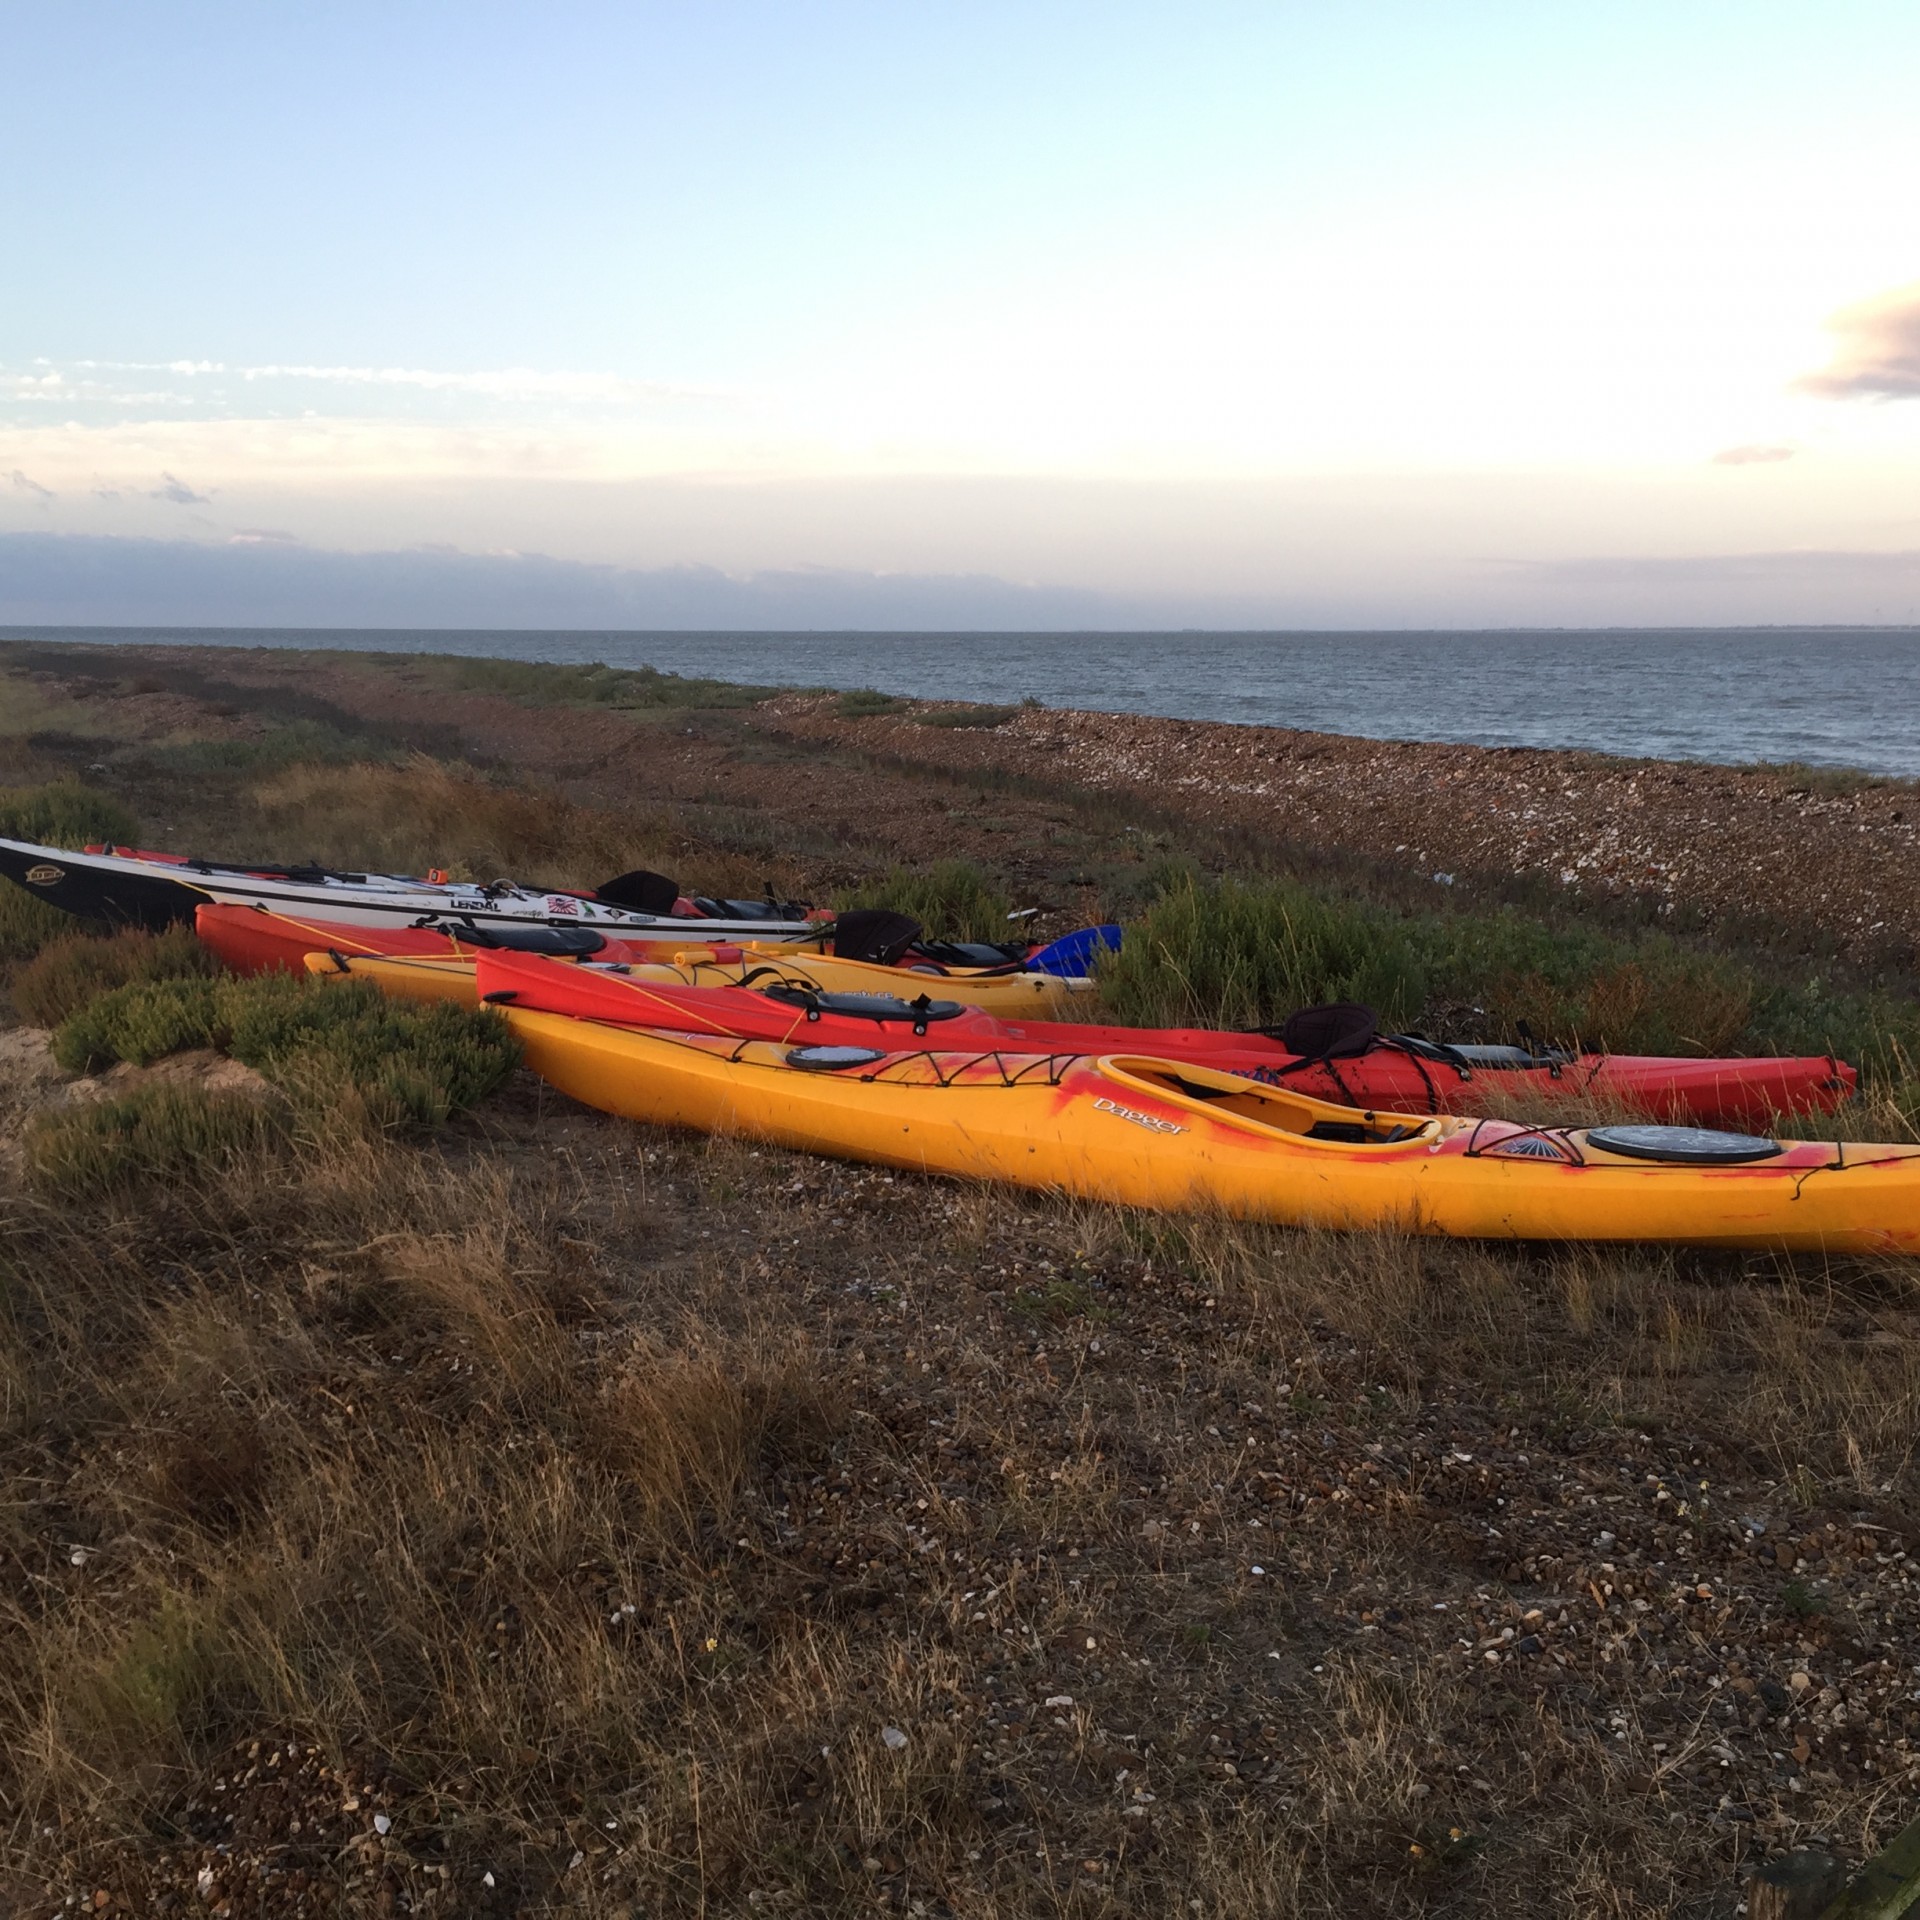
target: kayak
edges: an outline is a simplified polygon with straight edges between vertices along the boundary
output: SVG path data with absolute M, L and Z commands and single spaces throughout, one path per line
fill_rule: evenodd
M 233 972 L 301 971 L 308 952 L 331 950 L 383 957 L 461 958 L 490 947 L 615 963 L 668 961 L 694 943 L 712 950 L 711 957 L 725 961 L 759 950 L 814 952 L 824 948 L 834 959 L 864 959 L 896 981 L 902 971 L 944 978 L 956 973 L 1043 972 L 1066 976 L 1060 953 L 1080 941 L 1078 934 L 1028 955 L 1026 943 L 947 943 L 915 938 L 880 951 L 898 951 L 897 960 L 876 959 L 857 923 L 874 915 L 846 914 L 811 924 L 797 937 L 766 926 L 749 941 L 712 920 L 676 919 L 658 928 L 622 931 L 596 923 L 481 924 L 446 916 L 404 926 L 369 928 L 331 919 L 280 913 L 263 905 L 205 904 L 197 908 L 193 919 L 200 938 Z M 900 921 L 917 936 L 918 922 Z
M 1102 1054 L 1133 1051 L 1211 1066 L 1343 1105 L 1429 1112 L 1472 1110 L 1490 1097 L 1583 1095 L 1668 1119 L 1711 1124 L 1763 1125 L 1776 1113 L 1829 1111 L 1852 1095 L 1856 1070 L 1830 1058 L 1702 1059 L 1529 1051 L 1515 1047 L 1451 1046 L 1390 1035 L 1357 1055 L 1314 1060 L 1267 1034 L 1203 1029 L 1146 1029 L 1000 1016 L 959 1002 L 943 978 L 909 1001 L 897 977 L 886 994 L 824 992 L 766 979 L 748 989 L 693 986 L 592 964 L 576 965 L 528 952 L 486 951 L 475 956 L 475 990 L 486 1002 L 631 1026 L 719 1034 L 742 1039 L 899 1047 L 919 1043 L 1045 1053 Z
M 484 942 L 512 941 L 522 950 L 558 956 L 626 961 L 669 959 L 692 944 L 706 944 L 703 925 L 680 920 L 656 935 L 607 933 L 594 926 L 477 926 L 461 920 L 440 920 L 431 925 L 370 928 L 329 920 L 288 915 L 260 906 L 203 903 L 193 917 L 198 937 L 230 971 L 246 974 L 274 971 L 302 972 L 309 952 L 335 950 L 359 956 L 471 961 Z
M 812 952 L 777 949 L 682 947 L 669 960 L 637 961 L 615 972 L 593 969 L 596 976 L 705 993 L 723 989 L 743 1002 L 757 1002 L 759 994 L 744 990 L 771 987 L 805 995 L 844 994 L 893 1000 L 903 984 L 901 970 Z M 305 954 L 304 969 L 320 977 L 369 979 L 391 998 L 476 1005 L 478 955 L 394 956 L 357 954 L 334 948 Z M 954 1005 L 1004 1017 L 1063 1011 L 1075 996 L 1092 991 L 1092 981 L 1020 970 L 945 973 L 928 984 Z
M 443 919 L 467 925 L 590 927 L 611 935 L 681 937 L 690 926 L 699 938 L 809 938 L 819 931 L 811 910 L 799 904 L 688 898 L 666 877 L 638 871 L 620 876 L 592 892 L 528 889 L 507 881 L 455 884 L 438 875 L 424 877 L 338 870 L 314 865 L 251 867 L 109 845 L 74 852 L 0 837 L 0 874 L 42 900 L 80 916 L 156 928 L 191 919 L 203 903 L 255 906 L 389 935 Z
M 918 1172 L 991 1180 L 1141 1207 L 1223 1213 L 1298 1227 L 1387 1230 L 1505 1240 L 1672 1242 L 1734 1248 L 1862 1253 L 1920 1253 L 1920 1146 L 1807 1143 L 1660 1125 L 1562 1129 L 1456 1116 L 1358 1112 L 1210 1068 L 1128 1053 L 1100 1057 L 971 1049 L 891 1051 L 879 1046 L 801 1046 L 622 1026 L 504 1007 L 531 1069 L 581 1103 L 633 1120 L 727 1134 Z

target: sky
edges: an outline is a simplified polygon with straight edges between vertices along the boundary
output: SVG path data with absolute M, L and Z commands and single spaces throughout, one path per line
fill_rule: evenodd
M 0 0 L 12 162 L 0 191 L 0 620 L 208 620 L 464 624 L 510 578 L 517 623 L 618 615 L 629 624 L 810 624 L 823 604 L 849 624 L 1434 625 L 1920 621 L 1920 11 L 1910 4 L 1298 5 L 677 5 L 36 5 Z

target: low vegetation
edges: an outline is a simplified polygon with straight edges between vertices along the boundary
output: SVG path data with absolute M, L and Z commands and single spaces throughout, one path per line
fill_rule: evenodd
M 210 977 L 218 965 L 188 924 L 159 932 L 124 927 L 99 935 L 69 931 L 75 924 L 69 916 L 59 914 L 49 930 L 53 934 L 12 975 L 8 992 L 21 1019 L 46 1028 L 58 1027 L 91 1003 L 115 989 L 138 983 Z
M 948 859 L 923 870 L 894 869 L 878 882 L 846 893 L 837 903 L 840 908 L 882 909 L 906 915 L 920 922 L 929 938 L 937 940 L 1005 941 L 1018 935 L 1008 916 L 1013 909 L 1011 898 L 972 862 Z
M 573 705 L 635 710 L 671 708 L 723 709 L 751 705 L 771 696 L 777 689 L 667 673 L 651 667 L 617 668 L 601 664 L 540 663 L 437 654 L 358 656 L 361 661 L 388 667 L 403 666 L 411 675 L 424 676 L 458 690 L 502 695 L 531 705 Z
M 79 847 L 93 843 L 130 843 L 137 835 L 135 818 L 125 806 L 102 791 L 71 779 L 22 788 L 0 789 L 0 836 L 56 847 Z
M 288 1093 L 316 1127 L 336 1126 L 344 1113 L 373 1127 L 436 1126 L 494 1092 L 517 1063 L 518 1049 L 498 1014 L 446 1004 L 426 1006 L 390 1001 L 367 981 L 328 982 L 270 974 L 244 979 L 185 977 L 146 980 L 114 988 L 69 1015 L 52 1037 L 53 1058 L 71 1072 L 91 1073 L 121 1061 L 141 1067 L 186 1048 L 213 1048 L 253 1068 Z
M 839 695 L 837 710 L 843 718 L 865 718 L 898 712 L 910 703 L 898 697 L 868 688 L 849 691 Z
M 1901 1080 L 1920 1047 L 1920 1017 L 1893 995 L 1831 989 L 1822 979 L 1764 978 L 1747 962 L 1654 933 L 1633 937 L 1585 926 L 1556 927 L 1512 909 L 1411 913 L 1290 882 L 1212 881 L 1175 867 L 1099 973 L 1110 1015 L 1128 1024 L 1258 1027 L 1277 1023 L 1296 1007 L 1352 999 L 1374 1006 L 1387 1025 L 1463 1039 L 1518 1040 L 1526 1037 L 1595 1049 L 1657 1054 L 1833 1052 L 1864 1063 L 1883 1081 Z

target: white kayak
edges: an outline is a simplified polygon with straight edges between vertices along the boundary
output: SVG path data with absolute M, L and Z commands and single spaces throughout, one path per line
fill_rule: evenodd
M 65 850 L 0 837 L 0 873 L 36 897 L 76 915 L 155 928 L 191 920 L 198 906 L 210 903 L 252 906 L 362 929 L 432 926 L 446 920 L 473 926 L 585 927 L 607 936 L 721 941 L 802 939 L 817 934 L 828 915 L 813 916 L 802 904 L 683 898 L 671 879 L 648 873 L 626 874 L 592 892 L 532 889 L 503 879 L 480 885 L 427 877 L 335 870 L 314 865 L 246 866 L 118 847 Z

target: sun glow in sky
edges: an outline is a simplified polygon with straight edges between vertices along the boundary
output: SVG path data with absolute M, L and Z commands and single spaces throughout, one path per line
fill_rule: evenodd
M 775 6 L 7 7 L 11 175 L 0 202 L 0 531 L 366 550 L 432 545 L 617 565 L 981 575 L 1096 593 L 1191 622 L 1914 619 L 1920 605 L 1920 13 L 1909 5 L 1527 5 Z

